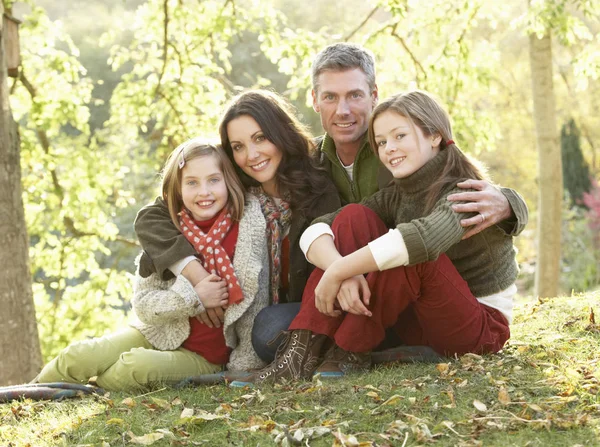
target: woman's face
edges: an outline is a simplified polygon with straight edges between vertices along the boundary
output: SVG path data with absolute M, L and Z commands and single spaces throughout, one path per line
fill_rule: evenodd
M 373 130 L 380 160 L 392 174 L 396 178 L 405 178 L 418 170 L 439 153 L 440 137 L 426 136 L 418 126 L 414 125 L 405 117 L 393 111 L 386 111 L 377 116 L 373 124 Z
M 282 159 L 282 154 L 281 150 L 265 137 L 262 130 L 256 121 L 250 115 L 242 115 L 230 121 L 227 125 L 227 134 L 232 148 L 234 161 L 242 170 L 246 174 L 261 184 L 265 192 L 270 195 L 275 197 L 279 196 L 277 189 L 276 179 L 275 175 Z

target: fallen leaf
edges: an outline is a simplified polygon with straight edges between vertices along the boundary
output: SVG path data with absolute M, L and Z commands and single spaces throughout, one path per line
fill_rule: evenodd
M 447 374 L 449 370 L 450 366 L 450 363 L 440 363 L 436 365 L 436 368 L 438 371 L 442 376 Z
M 352 435 L 344 435 L 338 428 L 338 431 L 331 434 L 336 438 L 334 442 L 333 446 L 356 447 L 360 445 L 357 438 Z
M 376 392 L 380 392 L 381 390 L 371 385 L 365 385 L 363 388 L 371 390 Z
M 233 409 L 232 405 L 226 403 L 222 403 L 216 408 L 215 413 L 219 414 L 223 413 L 228 414 L 233 412 L 234 411 L 234 407 Z
M 167 401 L 166 400 L 153 397 L 151 397 L 151 399 L 154 403 L 157 406 L 165 410 L 170 410 L 171 408 L 171 404 Z
M 180 416 L 181 419 L 192 417 L 194 413 L 194 409 L 190 408 L 184 408 Z
M 371 391 L 366 393 L 367 396 L 372 398 L 373 399 L 377 402 L 379 402 L 382 400 L 378 393 L 373 391 Z
M 478 400 L 474 400 L 473 402 L 473 406 L 478 410 L 482 412 L 486 412 L 487 410 L 487 406 L 482 402 Z
M 505 387 L 501 387 L 498 393 L 498 400 L 501 404 L 506 405 L 508 405 L 511 401 L 511 399 L 507 390 Z
M 168 439 L 176 440 L 177 439 L 174 433 L 167 429 L 156 429 L 156 432 L 164 434 Z
M 157 441 L 163 439 L 165 435 L 162 433 L 152 433 L 146 434 L 142 436 L 138 436 L 134 435 L 131 431 L 127 432 L 127 433 L 130 438 L 129 442 L 133 444 L 144 445 L 151 445 Z
M 381 406 L 387 405 L 391 405 L 397 402 L 402 399 L 403 399 L 403 396 L 399 395 L 393 395 L 382 403 Z
M 542 413 L 543 411 L 543 409 L 539 406 L 535 404 L 528 404 L 528 407 L 535 411 L 539 413 Z
M 130 408 L 132 408 L 136 406 L 137 404 L 134 399 L 130 398 L 126 398 L 121 401 L 121 405 L 124 405 Z

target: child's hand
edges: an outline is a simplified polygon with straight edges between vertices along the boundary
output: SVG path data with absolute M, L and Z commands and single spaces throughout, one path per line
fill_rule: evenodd
M 224 314 L 225 308 L 215 307 L 207 310 L 195 316 L 197 320 L 211 328 L 215 327 L 219 328 L 224 321 Z
M 226 282 L 221 278 L 214 274 L 211 274 L 199 282 L 194 288 L 205 309 L 208 309 L 226 306 L 228 303 L 228 295 Z
M 372 317 L 372 314 L 366 306 L 369 305 L 371 293 L 366 278 L 362 275 L 357 275 L 357 276 L 344 280 L 341 285 L 337 297 L 337 299 L 342 310 L 356 315 L 364 315 L 368 317 Z

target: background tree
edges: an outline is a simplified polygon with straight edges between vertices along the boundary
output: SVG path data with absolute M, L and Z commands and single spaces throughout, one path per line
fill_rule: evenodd
M 585 206 L 582 200 L 584 193 L 589 193 L 591 188 L 591 183 L 589 167 L 583 156 L 580 143 L 580 132 L 574 120 L 572 118 L 566 123 L 562 125 L 560 137 L 563 177 L 565 190 L 568 191 L 572 205 Z
M 558 295 L 559 265 L 560 261 L 562 184 L 562 170 L 556 123 L 552 65 L 552 44 L 551 31 L 546 27 L 540 37 L 537 33 L 530 33 L 530 57 L 534 112 L 539 157 L 538 158 L 539 193 L 538 206 L 538 241 L 537 245 L 538 255 L 535 283 L 535 295 L 542 297 L 549 297 Z
M 0 350 L 2 357 L 0 364 L 0 385 L 8 385 L 21 383 L 31 380 L 38 372 L 42 363 L 32 292 L 28 253 L 29 246 L 25 222 L 22 197 L 19 140 L 16 123 L 14 122 L 9 103 L 9 94 L 5 54 L 5 44 L 2 34 L 3 24 L 0 20 L 0 88 L 0 103 L 2 107 L 0 115 L 0 247 L 0 306 L 3 310 L 2 315 L 3 323 L 0 327 Z M 4 4 L 0 2 L 0 17 L 5 13 Z M 20 341 L 15 345 L 15 338 Z

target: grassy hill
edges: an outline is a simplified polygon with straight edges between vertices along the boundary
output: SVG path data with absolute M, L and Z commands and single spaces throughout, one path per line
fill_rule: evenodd
M 102 446 L 145 445 L 164 446 L 227 445 L 250 446 L 284 445 L 337 446 L 587 446 L 600 445 L 600 290 L 586 294 L 540 301 L 524 300 L 518 303 L 510 342 L 500 354 L 486 356 L 468 355 L 439 364 L 402 364 L 379 366 L 370 373 L 337 380 L 316 379 L 311 382 L 240 389 L 217 386 L 179 390 L 164 389 L 141 395 L 111 394 L 100 397 L 88 397 L 61 402 L 42 402 L 22 401 L 0 405 L 0 446 Z

